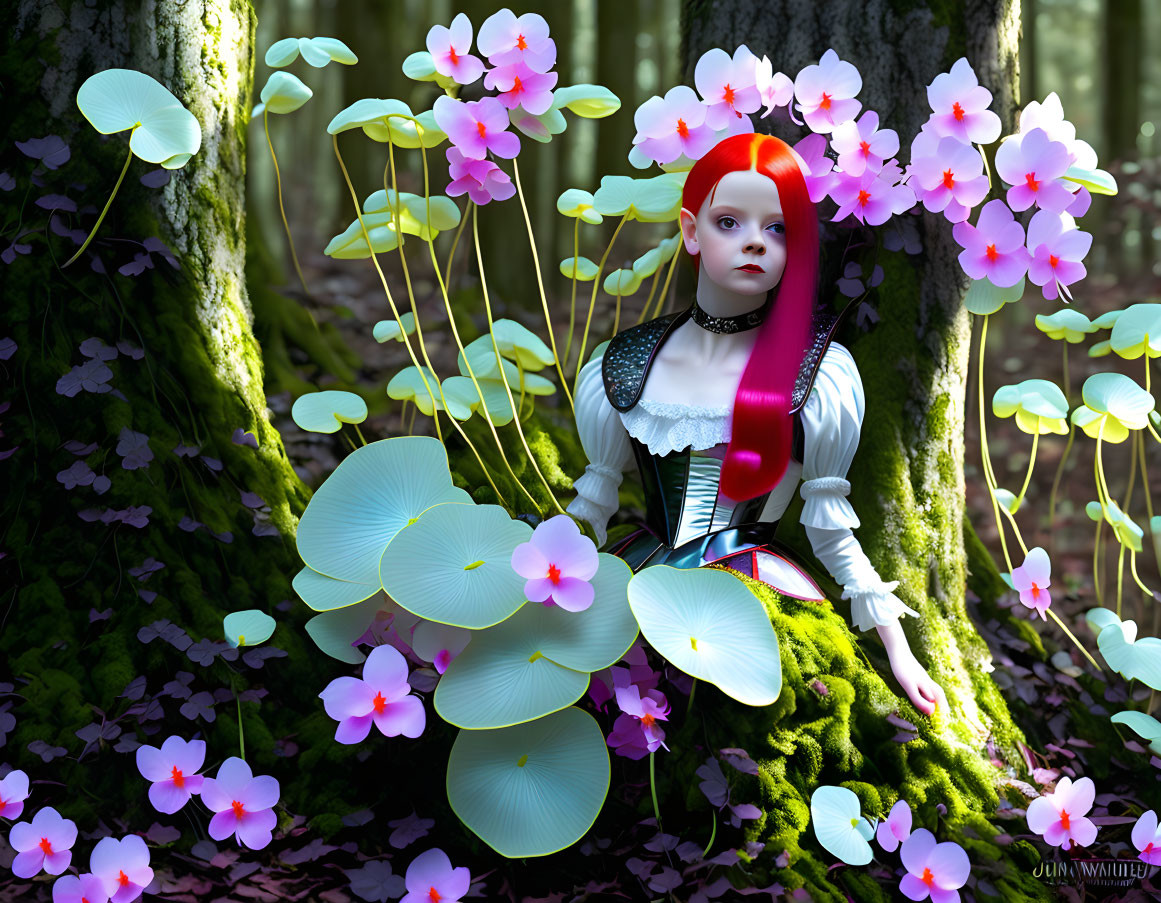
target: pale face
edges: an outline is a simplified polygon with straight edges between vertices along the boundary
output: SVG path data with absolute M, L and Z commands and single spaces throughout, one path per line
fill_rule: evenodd
M 686 209 L 681 210 L 681 224 L 685 247 L 690 254 L 700 254 L 700 279 L 709 279 L 722 289 L 742 295 L 764 295 L 779 283 L 786 265 L 786 241 L 784 220 L 777 187 L 771 179 L 755 171 L 738 171 L 726 174 L 706 199 L 696 217 Z

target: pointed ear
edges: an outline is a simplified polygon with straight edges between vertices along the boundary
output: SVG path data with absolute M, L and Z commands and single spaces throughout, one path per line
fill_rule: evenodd
M 679 215 L 680 223 L 680 227 L 685 247 L 688 253 L 695 256 L 699 254 L 699 245 L 696 233 L 696 218 L 694 214 L 686 208 L 682 208 Z

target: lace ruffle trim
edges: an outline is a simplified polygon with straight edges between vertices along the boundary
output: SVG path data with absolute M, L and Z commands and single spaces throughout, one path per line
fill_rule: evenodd
M 645 444 L 652 454 L 662 455 L 689 447 L 698 450 L 708 449 L 729 440 L 732 408 L 728 406 L 708 407 L 642 400 L 629 411 L 620 413 L 621 419 L 630 436 Z

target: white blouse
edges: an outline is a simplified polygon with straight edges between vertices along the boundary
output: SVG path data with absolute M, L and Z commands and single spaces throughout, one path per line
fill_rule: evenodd
M 760 521 L 776 521 L 786 509 L 800 480 L 804 504 L 800 518 L 816 556 L 843 588 L 842 598 L 851 600 L 852 620 L 859 631 L 893 622 L 904 613 L 919 615 L 892 593 L 899 581 L 883 582 L 851 531 L 861 523 L 847 498 L 851 486 L 845 478 L 858 445 L 865 403 L 861 377 L 848 349 L 832 341 L 821 360 L 810 394 L 801 411 L 804 440 L 802 463 L 790 459 L 785 474 L 770 495 L 760 515 Z M 623 472 L 635 466 L 629 436 L 641 441 L 652 453 L 661 455 L 688 447 L 699 451 L 729 440 L 733 405 L 713 408 L 642 400 L 626 413 L 617 412 L 607 400 L 601 372 L 602 346 L 582 369 L 574 402 L 579 436 L 590 463 L 574 485 L 578 496 L 567 508 L 569 513 L 590 523 L 602 545 L 606 538 L 608 521 L 619 508 L 618 490 Z

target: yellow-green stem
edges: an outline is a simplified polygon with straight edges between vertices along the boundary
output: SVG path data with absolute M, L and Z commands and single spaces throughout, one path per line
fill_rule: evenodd
M 358 423 L 352 424 L 356 433 L 358 436 L 363 446 L 365 446 L 368 444 L 360 429 Z
M 1030 482 L 1036 460 L 1038 444 L 1039 432 L 1033 435 L 1033 441 L 1029 464 L 1025 479 L 1014 506 L 1018 508 L 1024 497 Z M 1037 425 L 1039 427 L 1039 417 Z
M 238 726 L 240 753 L 240 757 L 245 761 L 244 731 L 240 698 L 235 687 L 234 691 L 237 708 Z
M 128 153 L 124 164 L 115 186 L 91 231 L 80 247 L 61 267 L 63 269 L 69 266 L 85 251 L 91 242 L 108 212 L 123 180 L 133 156 L 131 148 Z M 137 123 L 130 132 L 130 140 L 133 132 L 141 123 Z
M 1068 438 L 1066 446 L 1055 474 L 1050 497 L 1049 515 L 1048 526 L 1051 531 L 1055 525 L 1055 506 L 1057 493 L 1067 459 L 1075 438 L 1075 426 L 1070 419 Z M 1051 535 L 1055 535 L 1054 531 Z
M 1000 514 L 1000 506 L 995 496 L 996 484 L 992 470 L 986 435 L 984 381 L 984 365 L 988 315 L 984 314 L 982 320 L 978 358 L 978 389 L 977 398 L 979 411 L 980 441 L 985 479 L 988 486 L 1002 550 L 1009 574 L 1013 568 L 1004 533 L 1003 521 Z
M 619 328 L 619 322 L 621 313 L 622 301 L 622 297 L 619 284 L 618 285 L 618 291 L 616 295 L 615 314 L 613 327 L 611 337 L 617 335 Z
M 657 825 L 658 832 L 662 832 L 662 824 L 659 810 L 658 799 L 656 790 L 655 769 L 655 753 L 651 751 L 649 755 L 650 783 L 652 799 Z
M 659 265 L 651 283 L 650 291 L 634 325 L 640 325 L 644 320 L 649 310 L 659 285 L 662 271 L 661 265 Z
M 1120 542 L 1118 553 L 1117 593 L 1116 600 L 1116 614 L 1119 619 L 1122 615 L 1122 600 L 1124 556 L 1125 548 L 1124 544 Z
M 575 327 L 576 301 L 578 280 L 577 275 L 577 263 L 579 256 L 579 237 L 580 217 L 576 217 L 574 222 L 573 251 L 573 274 L 571 280 L 570 316 L 569 325 L 565 346 L 563 364 L 567 367 L 570 359 L 571 350 Z
M 601 281 L 601 275 L 610 253 L 617 237 L 624 225 L 628 220 L 628 214 L 625 214 L 619 221 L 598 265 L 598 270 L 594 282 L 579 352 L 573 386 L 573 393 L 575 394 L 579 380 L 580 371 L 585 363 L 584 353 L 594 311 L 597 294 Z
M 1099 605 L 1103 606 L 1103 592 L 1099 572 L 1099 562 L 1101 558 L 1101 553 L 1103 549 L 1102 536 L 1102 530 L 1104 523 L 1103 517 L 1097 521 L 1094 542 L 1093 571 L 1094 589 L 1096 600 Z
M 1135 564 L 1136 552 L 1130 549 L 1130 568 L 1132 577 L 1139 587 L 1148 597 L 1152 598 L 1152 592 L 1143 582 L 1138 575 Z
M 444 279 L 445 291 L 450 291 L 451 280 L 451 271 L 454 258 L 463 231 L 466 225 L 467 218 L 466 214 L 461 220 L 459 225 L 455 233 L 447 261 Z M 438 264 L 433 263 L 434 269 L 438 276 L 439 271 Z M 426 161 L 426 148 L 422 148 L 425 163 Z
M 655 319 L 660 316 L 662 307 L 668 294 L 669 288 L 680 254 L 680 249 L 677 250 L 671 259 L 669 268 L 667 272 L 666 278 L 659 295 L 651 318 Z
M 1068 627 L 1067 627 L 1050 607 L 1046 612 L 1074 643 L 1081 652 L 1098 671 L 1098 673 L 1104 671 L 1085 646 L 1079 641 Z
M 281 217 L 287 237 L 294 267 L 305 294 L 310 295 L 297 255 L 285 212 L 281 187 L 280 170 L 271 139 L 268 126 L 269 109 L 263 111 L 263 120 L 265 135 L 272 160 L 276 177 L 276 189 Z

